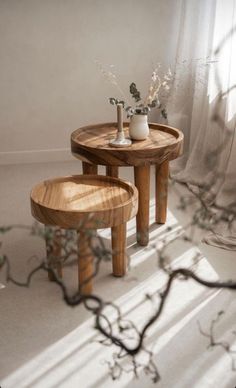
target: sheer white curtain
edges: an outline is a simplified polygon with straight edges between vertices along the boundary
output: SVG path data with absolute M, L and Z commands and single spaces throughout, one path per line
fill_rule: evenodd
M 216 203 L 223 205 L 229 205 L 236 202 L 236 150 L 235 129 L 236 107 L 236 88 L 232 88 L 236 83 L 236 0 L 183 0 L 175 65 L 175 78 L 168 108 L 169 116 L 169 124 L 182 129 L 185 135 L 184 155 L 172 166 L 172 172 L 178 180 L 197 186 L 206 183 L 210 183 L 206 197 L 209 204 Z M 227 235 L 226 224 L 223 225 L 212 235 L 206 238 L 205 242 L 228 249 L 236 249 L 236 239 L 234 233 Z

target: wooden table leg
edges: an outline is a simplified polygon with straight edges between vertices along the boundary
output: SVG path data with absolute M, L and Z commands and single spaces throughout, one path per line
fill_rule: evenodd
M 89 231 L 83 230 L 85 231 L 78 231 L 78 270 L 79 286 L 79 290 L 81 294 L 87 295 L 92 293 L 92 289 L 93 279 L 92 277 L 94 273 L 93 258 L 93 254 L 91 248 L 91 235 Z
M 125 275 L 127 267 L 126 241 L 126 223 L 125 223 L 115 227 L 112 227 L 112 257 L 113 275 L 117 277 L 120 277 Z
M 136 221 L 137 241 L 140 245 L 145 246 L 149 243 L 149 213 L 150 191 L 150 166 L 149 165 L 145 166 L 134 166 L 135 186 L 137 187 L 139 194 L 139 204 L 138 213 L 136 217 Z
M 122 226 L 118 226 L 116 227 L 112 227 L 111 229 L 112 243 L 112 259 L 113 275 L 118 277 L 123 276 L 126 272 L 126 262 L 125 249 L 123 246 L 123 240 L 127 241 L 126 240 L 126 226 L 125 229 L 125 236 L 123 231 Z M 118 166 L 106 166 L 106 176 L 109 176 L 113 177 L 118 178 L 119 174 L 119 170 Z
M 106 166 L 106 175 L 109 176 L 113 177 L 118 178 L 119 174 L 119 167 L 117 166 Z
M 94 164 L 91 164 L 86 162 L 82 162 L 83 174 L 86 175 L 97 175 L 98 171 L 98 166 Z
M 47 262 L 48 266 L 57 271 L 57 276 L 62 279 L 62 265 L 60 256 L 61 254 L 61 231 L 59 227 L 52 231 L 53 233 L 52 239 L 47 238 L 48 230 L 46 229 L 50 229 L 50 226 L 45 226 L 46 242 Z M 50 281 L 55 281 L 55 278 L 52 272 L 48 270 L 48 277 Z
M 92 164 L 86 162 L 82 162 L 82 167 L 84 176 L 85 175 L 97 175 L 98 173 L 98 165 Z M 94 233 L 97 234 L 97 231 Z
M 159 165 L 156 165 L 156 222 L 162 224 L 166 222 L 167 207 L 168 187 L 169 168 L 169 164 L 168 160 Z

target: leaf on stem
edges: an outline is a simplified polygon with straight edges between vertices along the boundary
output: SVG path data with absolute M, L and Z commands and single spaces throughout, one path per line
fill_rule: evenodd
M 135 83 L 131 83 L 130 86 L 130 92 L 132 96 L 135 100 L 137 102 L 141 100 L 140 93 L 137 89 L 136 85 Z

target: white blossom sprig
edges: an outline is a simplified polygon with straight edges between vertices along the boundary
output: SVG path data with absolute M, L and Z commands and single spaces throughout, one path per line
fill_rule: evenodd
M 105 79 L 118 89 L 119 92 L 126 101 L 127 97 L 122 89 L 119 84 L 118 81 L 117 77 L 113 71 L 114 65 L 109 65 L 110 70 L 106 70 L 102 64 L 98 61 L 96 60 L 95 62 L 101 72 L 101 73 Z
M 110 69 L 106 70 L 100 62 L 95 61 L 105 79 L 109 81 L 113 85 L 117 88 L 120 94 L 123 98 L 122 100 L 117 98 L 111 97 L 109 98 L 109 102 L 113 105 L 122 104 L 127 113 L 127 116 L 130 117 L 135 114 L 147 114 L 151 109 L 156 107 L 161 110 L 161 113 L 164 118 L 167 118 L 167 113 L 165 108 L 160 101 L 160 94 L 161 90 L 168 91 L 170 88 L 169 84 L 172 78 L 172 74 L 170 68 L 168 71 L 162 78 L 159 74 L 159 71 L 161 66 L 159 63 L 152 73 L 151 82 L 148 90 L 148 94 L 142 102 L 140 91 L 137 88 L 136 84 L 133 82 L 130 84 L 129 89 L 131 95 L 135 102 L 135 106 L 129 105 L 125 102 L 127 99 L 122 89 L 119 84 L 116 76 L 112 69 L 114 66 L 110 64 Z
M 148 91 L 148 93 L 144 101 L 144 105 L 153 107 L 161 105 L 160 104 L 159 97 L 159 93 L 162 87 L 166 92 L 170 89 L 169 82 L 170 82 L 172 78 L 172 74 L 170 69 L 168 69 L 168 71 L 163 77 L 163 81 L 161 78 L 158 73 L 161 65 L 159 63 L 158 65 L 154 70 L 152 74 L 151 81 Z

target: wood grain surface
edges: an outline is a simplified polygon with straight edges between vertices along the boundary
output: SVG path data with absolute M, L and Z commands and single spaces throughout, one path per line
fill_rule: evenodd
M 93 290 L 93 285 L 94 265 L 94 260 L 93 253 L 91 249 L 91 245 L 90 236 L 86 231 L 79 231 L 78 234 L 78 272 L 79 286 L 79 290 L 81 294 L 91 294 Z
M 91 294 L 93 285 L 92 279 L 94 270 L 93 261 L 93 254 L 91 248 L 90 234 L 87 230 L 112 227 L 112 252 L 113 274 L 116 276 L 124 276 L 127 267 L 126 254 L 126 222 L 137 214 L 138 208 L 138 191 L 134 185 L 116 178 L 104 176 L 92 175 L 78 175 L 74 176 L 62 177 L 44 181 L 35 186 L 31 192 L 31 211 L 33 216 L 40 222 L 46 225 L 51 225 L 63 228 L 76 229 L 78 232 L 78 267 L 79 291 L 83 294 Z M 52 260 L 59 259 L 55 262 L 60 264 L 60 234 L 54 241 L 56 250 L 53 245 L 52 254 L 48 259 Z M 60 266 L 56 266 L 60 276 L 62 275 Z M 92 170 L 88 169 L 88 173 Z
M 93 171 L 93 165 L 106 165 L 106 175 L 118 177 L 118 166 L 134 166 L 135 183 L 139 192 L 139 207 L 136 224 L 137 228 L 137 240 L 140 245 L 147 245 L 149 240 L 149 206 L 150 184 L 150 165 L 156 165 L 156 222 L 160 223 L 164 223 L 166 219 L 167 208 L 168 176 L 168 162 L 176 158 L 182 153 L 184 134 L 178 129 L 165 125 L 154 123 L 149 123 L 150 132 L 149 136 L 146 140 L 138 141 L 132 141 L 132 145 L 126 148 L 114 148 L 109 144 L 111 139 L 115 138 L 117 131 L 117 123 L 102 123 L 79 128 L 71 134 L 71 150 L 74 156 L 82 161 L 85 167 L 83 171 Z M 125 121 L 124 126 L 125 137 L 129 137 L 129 123 Z
M 155 216 L 156 222 L 162 224 L 166 222 L 167 208 L 168 189 L 169 167 L 169 163 L 170 162 L 166 161 L 161 164 L 156 166 L 155 182 L 156 184 L 156 212 Z
M 117 178 L 119 177 L 119 167 L 117 166 L 106 166 L 106 175 L 109 176 Z
M 71 136 L 71 150 L 74 156 L 86 162 L 99 165 L 122 166 L 136 166 L 161 163 L 166 160 L 171 160 L 177 158 L 181 152 L 183 141 L 183 133 L 179 130 L 162 124 L 149 123 L 150 132 L 149 136 L 146 140 L 138 141 L 133 141 L 131 146 L 124 148 L 116 148 L 109 145 L 110 140 L 115 137 L 117 130 L 117 123 L 105 123 L 92 125 L 80 128 L 73 132 Z M 128 137 L 128 133 L 129 123 L 125 122 L 124 127 L 125 136 Z
M 98 166 L 96 165 L 85 162 L 82 162 L 82 166 L 83 174 L 96 175 L 98 174 Z
M 113 275 L 117 277 L 120 277 L 125 275 L 127 268 L 127 263 L 126 242 L 126 223 L 125 223 L 115 227 L 112 227 L 112 261 Z
M 126 222 L 136 215 L 138 206 L 138 192 L 136 188 L 133 184 L 111 177 L 92 175 L 78 175 L 76 176 L 62 177 L 44 181 L 35 186 L 31 193 L 31 211 L 33 216 L 40 222 L 46 225 L 56 225 L 65 228 L 81 229 L 85 228 L 96 229 L 115 226 Z
M 134 172 L 135 184 L 138 190 L 139 194 L 139 203 L 138 212 L 136 218 L 136 229 L 137 241 L 140 245 L 145 246 L 149 243 L 149 214 L 150 192 L 150 165 L 144 166 L 134 166 Z

